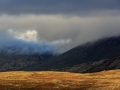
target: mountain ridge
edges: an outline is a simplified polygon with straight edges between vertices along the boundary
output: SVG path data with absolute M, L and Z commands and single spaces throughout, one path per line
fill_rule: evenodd
M 74 48 L 58 56 L 48 60 L 40 65 L 36 65 L 35 67 L 24 69 L 27 70 L 37 70 L 35 71 L 44 70 L 59 70 L 66 67 L 72 67 L 79 64 L 91 62 L 107 59 L 115 58 L 120 56 L 120 36 L 116 36 L 118 37 L 111 37 L 103 39 L 99 39 L 98 41 L 93 42 L 81 45 Z
M 120 36 L 116 36 L 118 37 L 111 37 L 103 39 L 100 39 L 96 41 L 87 43 L 85 44 L 80 45 L 62 54 L 57 56 L 52 54 L 46 53 L 40 55 L 38 54 L 33 54 L 23 55 L 11 54 L 5 55 L 5 53 L 0 53 L 0 71 L 13 71 L 11 70 L 20 71 L 18 70 L 23 71 L 51 71 L 49 70 L 62 71 L 79 72 L 87 73 L 88 72 L 95 72 L 105 70 L 114 69 L 118 69 L 120 65 L 119 64 L 120 58 L 117 57 L 120 57 Z M 111 61 L 115 62 L 114 63 L 114 65 L 112 67 L 108 68 L 107 65 L 112 63 Z M 85 68 L 82 70 L 81 66 Z M 116 58 L 118 59 L 114 60 L 112 59 Z M 97 65 L 99 65 L 99 68 L 97 68 Z M 96 66 L 92 65 L 95 64 Z M 98 64 L 101 63 L 100 65 Z M 117 68 L 116 66 L 117 64 Z M 108 63 L 105 63 L 106 62 Z M 117 62 L 119 63 L 116 63 Z M 98 69 L 95 69 L 96 68 Z

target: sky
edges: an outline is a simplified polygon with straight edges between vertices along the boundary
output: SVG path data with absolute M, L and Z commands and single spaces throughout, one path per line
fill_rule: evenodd
M 116 36 L 120 35 L 120 0 L 0 0 L 0 40 L 1 44 L 0 45 L 0 49 L 4 49 L 2 48 L 6 46 L 12 47 L 23 48 L 21 52 L 21 53 L 28 50 L 30 48 L 32 48 L 32 51 L 37 52 L 44 52 L 51 51 L 57 53 L 62 53 L 67 51 L 68 50 L 84 43 L 106 37 Z

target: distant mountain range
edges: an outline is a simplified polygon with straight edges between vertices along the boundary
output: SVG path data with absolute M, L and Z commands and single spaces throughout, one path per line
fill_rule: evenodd
M 120 68 L 120 36 L 116 37 L 111 37 L 97 40 L 97 41 L 87 43 L 76 47 L 58 56 L 50 55 L 46 54 L 40 55 L 10 55 L 8 56 L 0 55 L 0 71 L 17 70 L 35 71 L 47 71 L 51 70 L 62 71 L 79 72 L 85 72 L 83 73 L 90 72 L 95 72 L 105 70 L 116 69 Z

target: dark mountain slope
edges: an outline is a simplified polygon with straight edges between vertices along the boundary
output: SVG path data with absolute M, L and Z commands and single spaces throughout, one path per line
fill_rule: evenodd
M 23 55 L 25 54 L 19 55 L 5 54 L 0 54 L 0 71 L 8 71 L 19 70 L 23 68 L 34 66 L 37 64 L 40 64 L 44 62 L 48 59 L 52 58 L 54 56 L 50 54 L 45 54 L 39 55 L 35 54 Z
M 112 37 L 98 40 L 98 41 L 81 45 L 68 51 L 57 57 L 53 58 L 49 60 L 48 60 L 40 65 L 37 65 L 33 67 L 30 67 L 23 70 L 44 70 L 59 69 L 66 67 L 72 67 L 72 66 L 84 63 L 92 62 L 105 59 L 109 59 L 114 58 L 120 56 L 120 36 L 118 37 Z
M 84 63 L 70 67 L 63 68 L 58 71 L 60 71 L 75 72 L 80 73 L 84 73 L 97 72 L 105 70 L 110 70 L 114 69 L 112 70 L 116 69 L 120 69 L 120 57 L 116 57 L 118 58 L 109 59 L 101 60 L 87 63 Z

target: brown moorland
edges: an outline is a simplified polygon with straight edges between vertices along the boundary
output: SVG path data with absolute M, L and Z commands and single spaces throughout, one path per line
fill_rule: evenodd
M 0 90 L 120 90 L 120 70 L 111 70 L 109 71 L 105 71 L 93 73 L 89 73 L 83 74 L 78 73 L 62 72 L 47 71 L 35 72 L 26 72 L 22 71 L 16 72 L 17 71 L 9 72 L 1 72 L 0 75 Z

